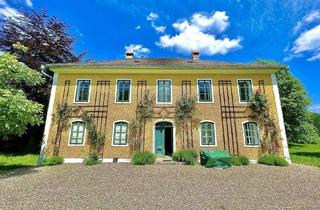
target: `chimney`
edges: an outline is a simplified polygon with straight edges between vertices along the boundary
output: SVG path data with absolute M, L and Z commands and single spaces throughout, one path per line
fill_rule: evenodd
M 134 55 L 134 54 L 133 50 L 127 50 L 125 53 L 125 58 L 128 59 L 133 59 Z
M 199 60 L 200 56 L 200 54 L 199 50 L 192 50 L 191 52 L 192 56 L 192 60 Z

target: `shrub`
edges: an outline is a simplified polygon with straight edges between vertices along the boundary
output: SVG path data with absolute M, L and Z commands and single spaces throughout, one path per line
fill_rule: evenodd
M 139 165 L 154 164 L 156 159 L 156 157 L 153 153 L 149 152 L 138 152 L 134 154 L 131 160 L 131 163 L 134 165 Z
M 242 164 L 239 159 L 238 157 L 232 156 L 231 155 L 230 161 L 231 165 L 238 166 L 242 165 Z
M 196 163 L 198 156 L 198 152 L 194 149 L 190 149 L 188 150 L 181 150 L 174 153 L 173 154 L 173 160 L 179 162 L 183 162 L 187 165 L 194 165 Z
M 274 165 L 274 160 L 273 156 L 269 155 L 264 155 L 260 157 L 259 158 L 257 162 L 260 164 L 270 165 Z
M 44 165 L 47 166 L 51 166 L 61 164 L 64 162 L 64 158 L 62 157 L 56 156 L 52 156 L 54 157 L 50 157 L 46 159 L 45 158 Z
M 258 163 L 263 164 L 269 165 L 284 166 L 288 166 L 288 162 L 283 158 L 279 156 L 271 155 L 265 155 L 261 156 L 258 160 Z
M 84 164 L 89 166 L 101 163 L 101 160 L 99 160 L 99 154 L 97 153 L 93 153 L 89 154 L 89 157 L 86 157 L 83 162 Z
M 289 165 L 287 161 L 283 158 L 278 156 L 274 156 L 274 162 L 276 166 L 288 166 Z
M 244 156 L 239 156 L 238 158 L 242 165 L 249 165 L 250 163 L 248 158 Z

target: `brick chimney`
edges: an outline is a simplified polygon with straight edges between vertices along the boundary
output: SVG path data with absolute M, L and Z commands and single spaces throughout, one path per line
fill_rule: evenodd
M 134 54 L 133 50 L 126 50 L 125 54 L 125 58 L 128 59 L 133 59 L 134 55 Z
M 199 60 L 200 56 L 200 54 L 199 50 L 191 50 L 192 58 L 192 60 Z

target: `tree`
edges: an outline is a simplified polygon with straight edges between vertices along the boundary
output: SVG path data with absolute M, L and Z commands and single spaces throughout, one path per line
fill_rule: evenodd
M 3 19 L 0 30 L 0 51 L 9 52 L 16 55 L 16 59 L 24 63 L 29 67 L 39 72 L 41 71 L 41 65 L 53 63 L 79 62 L 84 54 L 78 55 L 73 54 L 72 44 L 76 40 L 66 32 L 67 28 L 66 24 L 53 17 L 49 17 L 46 12 L 37 12 L 33 11 L 30 13 L 23 11 L 19 11 L 22 15 L 11 18 Z M 19 84 L 21 88 L 25 92 L 25 96 L 30 100 L 32 100 L 44 105 L 44 113 L 46 113 L 50 91 L 50 80 L 46 78 L 45 82 L 36 84 L 26 83 Z M 28 144 L 29 149 L 35 151 L 39 149 L 41 139 L 43 132 L 43 125 L 40 127 L 35 127 L 29 126 L 28 130 L 25 135 L 21 137 L 24 142 Z M 27 47 L 29 51 L 23 51 L 12 46 L 18 42 Z M 13 144 L 9 147 L 15 147 L 16 138 L 11 144 Z M 6 144 L 10 144 L 8 140 Z M 25 149 L 28 146 L 24 146 Z M 20 145 L 22 141 L 19 142 Z
M 33 101 L 27 99 L 26 94 L 19 88 L 21 84 L 37 85 L 42 84 L 44 80 L 39 73 L 25 65 L 24 63 L 18 61 L 16 55 L 6 52 L 0 55 L 0 138 L 6 138 L 10 135 L 22 135 L 27 128 L 27 124 L 35 125 L 39 125 L 42 121 L 43 106 L 40 104 Z M 15 48 L 26 49 L 19 45 Z
M 315 142 L 318 136 L 316 129 L 312 122 L 312 118 L 308 109 L 311 103 L 311 99 L 307 95 L 307 93 L 301 82 L 290 73 L 288 66 L 281 66 L 281 69 L 276 74 L 281 102 L 287 136 L 290 142 L 303 143 L 311 143 Z M 267 64 L 279 65 L 276 61 L 261 60 L 257 60 L 258 63 Z

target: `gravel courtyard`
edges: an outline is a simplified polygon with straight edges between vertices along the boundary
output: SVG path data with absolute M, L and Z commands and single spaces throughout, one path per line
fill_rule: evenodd
M 294 165 L 284 168 L 255 165 L 236 167 L 225 170 L 206 169 L 200 166 L 191 167 L 180 165 L 133 166 L 129 164 L 121 164 L 104 164 L 88 167 L 78 164 L 68 164 L 57 166 L 32 169 L 22 169 L 14 174 L 0 177 L 0 209 L 184 209 L 288 209 L 320 209 L 320 168 L 298 165 Z

